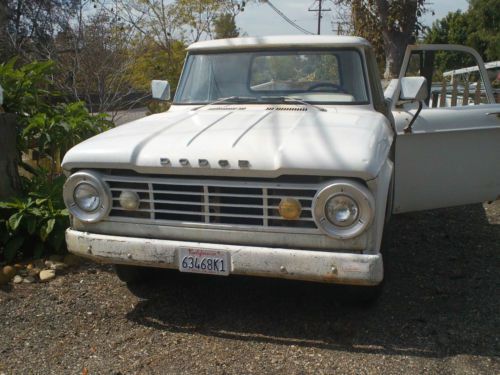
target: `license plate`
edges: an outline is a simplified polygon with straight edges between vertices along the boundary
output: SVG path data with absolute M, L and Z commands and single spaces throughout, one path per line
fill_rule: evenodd
M 225 276 L 229 275 L 229 270 L 230 260 L 229 253 L 224 251 L 192 248 L 181 248 L 179 251 L 179 270 L 182 272 L 186 272 L 206 274 L 224 275 Z

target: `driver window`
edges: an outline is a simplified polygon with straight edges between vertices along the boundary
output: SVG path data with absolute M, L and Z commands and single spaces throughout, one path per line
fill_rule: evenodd
M 483 79 L 480 73 L 476 59 L 469 52 L 440 50 L 438 51 L 414 51 L 411 55 L 405 76 L 409 77 L 414 76 L 423 76 L 427 79 L 428 85 L 428 95 L 425 102 L 429 108 L 436 108 L 477 105 L 481 104 L 488 103 Z

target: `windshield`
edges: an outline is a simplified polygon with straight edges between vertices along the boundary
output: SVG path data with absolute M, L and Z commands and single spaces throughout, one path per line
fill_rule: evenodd
M 229 98 L 243 102 L 268 102 L 285 97 L 291 97 L 312 103 L 335 104 L 368 104 L 368 98 L 364 72 L 360 53 L 353 49 L 273 51 L 190 54 L 187 59 L 183 74 L 174 100 L 175 104 L 206 104 L 225 98 Z

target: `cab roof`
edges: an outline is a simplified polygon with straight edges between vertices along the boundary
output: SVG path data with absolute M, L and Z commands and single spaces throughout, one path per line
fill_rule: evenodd
M 190 45 L 187 49 L 189 51 L 206 51 L 229 50 L 262 49 L 271 48 L 269 49 L 284 48 L 309 47 L 369 47 L 370 43 L 366 39 L 359 37 L 347 36 L 313 35 L 288 35 L 285 36 L 244 37 L 240 38 L 220 39 L 197 42 Z

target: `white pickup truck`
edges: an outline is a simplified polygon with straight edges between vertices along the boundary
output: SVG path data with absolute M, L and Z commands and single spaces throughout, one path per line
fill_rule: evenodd
M 500 196 L 500 105 L 496 103 L 481 58 L 474 50 L 461 46 L 437 45 L 408 47 L 400 78 L 392 81 L 383 95 L 378 66 L 369 43 L 362 38 L 331 36 L 290 36 L 229 39 L 199 42 L 189 46 L 184 69 L 170 110 L 120 126 L 79 144 L 66 154 L 62 166 L 69 176 L 64 189 L 64 200 L 73 217 L 66 235 L 69 252 L 100 261 L 116 264 L 117 274 L 126 282 L 136 282 L 152 267 L 176 269 L 180 271 L 218 275 L 249 275 L 354 285 L 369 296 L 375 296 L 384 274 L 381 247 L 384 228 L 391 214 L 495 200 Z M 450 52 L 456 58 L 445 60 L 478 66 L 475 85 L 482 85 L 475 101 L 463 100 L 464 106 L 437 100 L 429 107 L 431 82 L 440 80 L 445 69 L 443 55 Z M 167 81 L 153 81 L 153 97 L 167 101 L 171 96 Z M 470 87 L 471 82 L 453 87 Z

